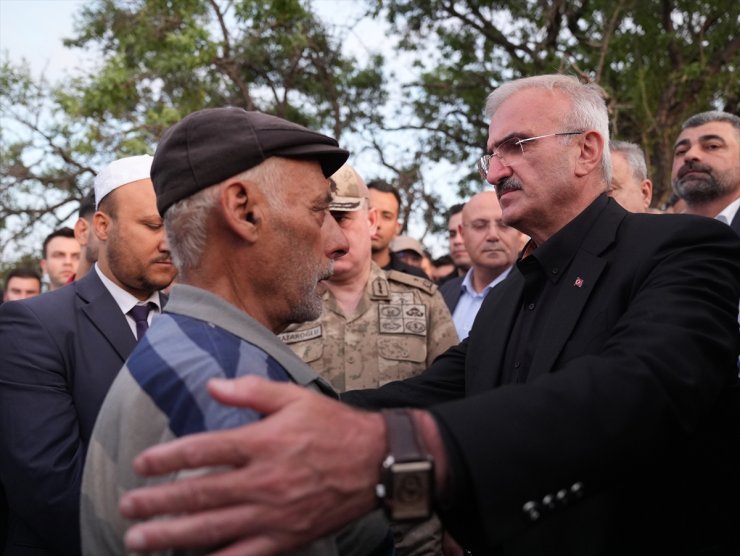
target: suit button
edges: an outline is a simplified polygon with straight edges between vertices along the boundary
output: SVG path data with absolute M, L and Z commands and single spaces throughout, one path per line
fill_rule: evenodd
M 563 489 L 560 489 L 556 494 L 556 498 L 558 502 L 562 504 L 566 504 L 568 500 L 568 494 L 567 490 Z
M 551 509 L 554 509 L 555 505 L 554 501 L 554 497 L 550 494 L 548 494 L 544 496 L 542 501 L 543 505 Z
M 540 515 L 537 503 L 533 501 L 529 501 L 524 504 L 522 509 L 528 516 L 531 521 L 535 521 L 539 519 Z
M 581 497 L 583 494 L 583 484 L 580 482 L 575 482 L 570 488 L 570 490 L 573 495 L 577 497 Z

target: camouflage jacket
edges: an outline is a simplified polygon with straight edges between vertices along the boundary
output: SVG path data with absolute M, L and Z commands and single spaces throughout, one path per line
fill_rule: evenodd
M 429 366 L 436 357 L 458 342 L 456 331 L 449 311 L 436 286 L 429 280 L 396 271 L 383 271 L 373 262 L 369 280 L 354 315 L 347 317 L 330 291 L 324 293 L 322 314 L 317 320 L 290 327 L 279 336 L 293 351 L 329 382 L 339 392 L 361 388 L 375 388 L 388 382 L 416 375 Z

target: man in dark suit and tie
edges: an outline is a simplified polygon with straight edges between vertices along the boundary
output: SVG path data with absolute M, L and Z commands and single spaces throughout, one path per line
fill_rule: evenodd
M 114 161 L 95 178 L 96 209 L 93 221 L 100 248 L 98 263 L 85 277 L 58 290 L 27 300 L 3 304 L 0 310 L 0 479 L 5 489 L 9 508 L 8 536 L 4 555 L 41 555 L 58 554 L 67 556 L 79 553 L 79 489 L 87 445 L 99 409 L 109 387 L 153 315 L 160 311 L 165 299 L 158 291 L 170 284 L 174 274 L 149 172 L 152 156 L 137 156 Z M 135 318 L 137 312 L 148 313 Z
M 674 147 L 674 157 L 672 173 L 673 187 L 677 195 L 686 202 L 688 214 L 697 214 L 720 220 L 729 224 L 740 236 L 740 116 L 718 110 L 696 114 L 685 121 Z
M 268 414 L 261 422 L 233 430 L 184 439 L 146 451 L 134 463 L 139 473 L 152 476 L 205 465 L 234 466 L 220 475 L 185 480 L 128 493 L 120 500 L 124 515 L 133 518 L 166 517 L 134 525 L 127 533 L 128 548 L 138 550 L 211 542 L 236 543 L 244 553 L 277 554 L 309 541 L 313 525 L 327 532 L 381 504 L 393 517 L 422 518 L 433 505 L 454 537 L 475 555 L 619 556 L 630 555 L 738 554 L 737 464 L 731 459 L 738 444 L 729 434 L 724 397 L 736 382 L 740 340 L 736 319 L 740 284 L 740 239 L 727 226 L 708 218 L 629 213 L 606 195 L 610 177 L 608 117 L 602 89 L 573 77 L 551 74 L 503 83 L 488 98 L 489 138 L 478 168 L 498 194 L 505 223 L 532 237 L 509 276 L 486 297 L 468 339 L 444 353 L 421 375 L 372 390 L 346 394 L 345 400 L 366 408 L 418 408 L 363 412 L 288 386 L 251 378 L 211 382 L 210 391 L 222 403 L 256 408 Z

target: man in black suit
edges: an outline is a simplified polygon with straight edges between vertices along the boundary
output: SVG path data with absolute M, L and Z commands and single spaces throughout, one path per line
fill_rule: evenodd
M 166 301 L 158 292 L 172 281 L 175 271 L 171 263 L 149 173 L 152 157 L 140 156 L 117 160 L 104 169 L 95 179 L 97 211 L 94 216 L 95 231 L 100 243 L 99 262 L 85 277 L 58 290 L 31 299 L 4 304 L 0 310 L 0 475 L 7 497 L 9 509 L 8 536 L 4 555 L 78 554 L 80 550 L 79 531 L 79 489 L 87 445 L 99 409 L 109 387 L 135 345 L 139 328 L 145 325 L 126 313 L 135 306 L 149 306 L 148 323 Z
M 392 515 L 422 516 L 432 497 L 444 523 L 460 543 L 477 554 L 568 555 L 737 554 L 737 500 L 728 490 L 736 473 L 730 457 L 735 446 L 725 434 L 724 396 L 737 379 L 736 362 L 740 341 L 736 320 L 740 283 L 740 239 L 724 225 L 706 218 L 628 213 L 605 194 L 610 178 L 607 112 L 600 87 L 556 74 L 502 84 L 488 98 L 486 112 L 491 117 L 487 150 L 478 167 L 499 196 L 504 221 L 532 238 L 509 277 L 487 296 L 468 339 L 441 356 L 421 376 L 345 396 L 348 401 L 366 407 L 421 407 L 377 413 L 358 411 L 289 387 L 253 379 L 212 382 L 210 392 L 223 403 L 253 407 L 268 414 L 260 423 L 216 434 L 193 437 L 147 451 L 135 460 L 136 469 L 147 476 L 214 463 L 234 466 L 225 473 L 127 493 L 120 504 L 125 516 L 143 518 L 178 512 L 178 516 L 134 525 L 126 538 L 131 550 L 207 542 L 238 542 L 241 549 L 272 555 L 307 542 L 312 526 L 328 531 L 382 503 Z
M 688 214 L 698 214 L 723 221 L 740 234 L 740 153 L 740 117 L 730 113 L 718 111 L 712 111 L 696 114 L 685 121 L 674 147 L 674 158 L 672 171 L 673 187 L 677 195 L 686 202 Z

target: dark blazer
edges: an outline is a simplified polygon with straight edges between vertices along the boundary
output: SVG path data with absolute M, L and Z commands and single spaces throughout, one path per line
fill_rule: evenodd
M 738 518 L 737 439 L 730 436 L 732 408 L 724 406 L 737 378 L 737 358 L 740 347 L 736 310 L 740 293 L 740 239 L 718 221 L 694 216 L 629 214 L 615 202 L 600 200 L 602 210 L 559 282 L 540 345 L 534 346 L 529 376 L 520 384 L 504 384 L 502 364 L 510 330 L 519 310 L 524 279 L 517 268 L 485 299 L 468 339 L 441 356 L 422 375 L 375 390 L 344 394 L 345 401 L 367 407 L 415 405 L 430 408 L 441 429 L 451 472 L 448 499 L 437 509 L 454 536 L 479 554 L 588 556 L 592 555 L 693 554 L 709 547 L 715 548 L 701 554 L 738 554 Z
M 731 223 L 730 224 L 731 228 L 739 235 L 740 235 L 740 210 L 738 210 L 735 215 Z
M 108 389 L 136 342 L 125 317 L 95 271 L 91 270 L 85 277 L 58 290 L 25 300 L 6 303 L 0 307 L 0 476 L 5 489 L 9 508 L 8 538 L 5 555 L 75 554 L 80 552 L 79 529 L 79 498 L 80 482 L 87 446 L 97 414 Z
M 439 290 L 443 298 L 449 309 L 451 314 L 453 313 L 460 298 L 462 292 L 461 287 L 465 277 L 464 275 L 448 280 L 439 286 Z

